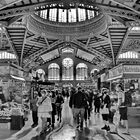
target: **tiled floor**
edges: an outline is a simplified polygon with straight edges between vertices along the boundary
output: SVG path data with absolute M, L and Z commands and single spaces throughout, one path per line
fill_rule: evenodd
M 1 135 L 2 133 L 0 131 L 0 140 L 4 140 L 4 137 L 9 139 L 5 139 L 6 140 L 46 140 L 48 139 L 49 140 L 50 136 L 52 139 L 50 140 L 136 140 L 135 138 L 135 137 L 139 138 L 137 140 L 140 140 L 140 128 L 138 129 L 130 129 L 132 136 L 125 135 L 121 133 L 122 129 L 119 129 L 120 131 L 119 135 L 114 134 L 106 133 L 106 131 L 102 131 L 100 128 L 104 125 L 103 124 L 102 118 L 100 114 L 96 114 L 92 113 L 91 118 L 88 122 L 88 127 L 84 127 L 84 130 L 82 131 L 76 130 L 75 127 L 71 127 L 71 120 L 70 118 L 71 114 L 69 114 L 70 112 L 68 108 L 68 102 L 66 99 L 65 101 L 62 112 L 63 116 L 64 124 L 61 128 L 61 129 L 58 127 L 60 129 L 56 129 L 48 135 L 46 134 L 39 136 L 38 129 L 37 127 L 32 129 L 30 126 L 31 126 L 32 122 L 31 116 L 29 116 L 29 118 L 28 122 L 26 122 L 25 126 L 18 132 L 14 134 L 13 133 L 15 132 L 10 132 L 12 136 L 11 137 L 10 136 L 6 131 L 3 131 L 3 135 Z M 114 125 L 110 125 L 111 127 L 111 131 L 113 131 L 114 127 Z M 56 120 L 56 126 L 58 126 L 58 123 Z M 47 138 L 46 137 L 47 135 Z

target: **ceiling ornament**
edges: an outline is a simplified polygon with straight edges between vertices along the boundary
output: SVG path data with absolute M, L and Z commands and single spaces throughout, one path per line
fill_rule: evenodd
M 34 33 L 44 33 L 49 36 L 53 36 L 60 39 L 63 39 L 65 35 L 73 36 L 78 37 L 82 36 L 89 35 L 89 33 L 93 32 L 93 34 L 101 33 L 106 30 L 107 26 L 106 18 L 105 15 L 101 14 L 98 16 L 92 19 L 81 22 L 71 23 L 65 24 L 67 23 L 61 23 L 57 22 L 47 21 L 34 14 L 34 15 L 28 17 L 27 28 Z
M 69 68 L 73 66 L 73 60 L 70 58 L 67 58 L 63 59 L 62 63 L 64 67 Z

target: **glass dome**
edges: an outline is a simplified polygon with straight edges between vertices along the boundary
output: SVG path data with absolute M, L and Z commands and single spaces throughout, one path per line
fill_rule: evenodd
M 51 21 L 58 22 L 68 23 L 79 22 L 94 18 L 95 17 L 99 15 L 99 8 L 96 6 L 92 6 L 81 4 L 76 5 L 74 4 L 67 4 L 67 6 L 63 4 L 50 4 L 52 5 L 47 6 L 49 5 L 41 7 L 42 10 L 42 8 L 45 10 L 37 11 L 35 14 L 39 16 L 44 19 Z M 38 9 L 38 7 L 35 8 Z

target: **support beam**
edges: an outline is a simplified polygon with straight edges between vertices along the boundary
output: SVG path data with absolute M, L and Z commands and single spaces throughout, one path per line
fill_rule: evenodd
M 26 40 L 25 43 L 30 45 L 33 46 L 31 45 L 42 47 L 46 47 L 46 44 L 42 44 L 42 43 L 29 40 Z
M 116 60 L 115 59 L 114 52 L 112 44 L 111 37 L 109 30 L 109 29 L 108 27 L 107 31 L 109 39 L 109 42 L 111 49 L 112 56 L 113 64 L 116 65 Z
M 109 15 L 112 15 L 126 18 L 138 21 L 139 23 L 140 21 L 140 14 L 138 14 L 130 10 L 125 10 L 120 8 L 114 7 L 102 6 L 98 6 L 102 9 L 102 13 Z
M 91 32 L 86 43 L 85 48 L 87 48 L 89 44 L 90 40 L 93 35 Z
M 24 47 L 25 47 L 26 37 L 28 30 L 26 29 L 25 31 L 23 43 L 22 48 L 20 60 L 20 65 L 22 68 L 23 59 Z
M 45 9 L 47 4 L 48 5 L 52 4 L 52 2 L 51 1 L 47 2 L 46 0 L 42 0 L 41 2 L 35 2 L 31 4 L 27 4 L 22 6 L 23 7 L 19 6 L 15 7 L 10 7 L 9 9 L 5 10 L 1 10 L 0 13 L 0 19 L 4 19 L 10 17 L 21 15 L 25 15 L 33 13 L 36 11 Z M 116 10 L 117 11 L 119 16 L 123 16 L 122 13 L 121 15 L 118 13 L 123 12 L 127 13 L 126 15 L 125 13 L 124 17 L 129 18 L 131 19 L 140 21 L 139 17 L 137 17 L 139 14 L 133 11 L 129 10 L 124 10 L 120 7 L 115 8 L 113 5 L 108 6 L 108 4 L 104 4 L 103 2 L 98 2 L 97 0 L 95 1 L 82 1 L 83 4 L 92 5 L 94 6 L 95 4 L 102 8 L 107 12 L 108 11 L 104 9 L 108 9 L 110 14 L 112 14 L 110 15 L 116 14 Z M 59 1 L 58 0 L 54 0 L 53 3 L 57 5 L 58 3 L 59 5 Z M 114 10 L 112 11 L 112 13 L 110 9 Z M 128 16 L 127 14 L 128 14 L 130 15 Z M 52 6 L 51 8 L 53 8 Z M 40 8 L 37 8 L 38 7 Z M 114 12 L 115 10 L 115 13 Z
M 48 48 L 50 48 L 49 41 L 48 43 L 47 37 L 44 37 L 47 47 Z
M 116 57 L 116 61 L 117 61 L 120 54 L 126 41 L 129 34 L 131 30 L 131 26 L 130 28 L 127 28 L 127 30 L 121 44 L 120 48 Z
M 50 45 L 50 48 L 45 47 L 47 48 L 43 48 L 36 52 L 32 54 L 24 59 L 26 61 L 27 59 L 27 61 L 24 67 L 25 67 L 30 63 L 37 57 L 43 53 L 50 50 L 51 49 L 52 49 L 58 45 L 62 43 L 64 43 L 64 41 L 63 40 L 59 40 L 55 42 Z
M 104 40 L 106 41 L 101 41 L 94 43 L 93 43 L 88 46 L 88 48 L 95 47 L 95 48 L 99 46 L 106 45 L 110 43 L 109 40 Z
M 121 0 L 123 1 L 121 3 L 120 0 L 119 1 L 117 0 L 109 0 L 111 1 L 122 6 L 131 10 L 138 14 L 140 14 L 140 12 L 129 6 L 124 3 L 126 3 L 125 0 Z M 137 0 L 133 0 L 134 5 L 135 3 L 135 1 Z
M 10 20 L 9 22 L 8 20 L 8 26 L 15 22 L 23 17 L 22 15 L 17 15 L 19 16 L 16 16 L 11 19 Z
M 108 40 L 108 38 L 99 34 L 97 34 L 96 37 L 103 39 L 106 41 Z
M 120 17 L 118 16 L 112 15 L 111 17 L 118 21 L 124 25 L 126 24 L 124 20 Z
M 31 36 L 26 38 L 26 40 L 30 41 L 31 40 L 35 38 L 41 36 L 39 34 L 35 34 Z
M 92 48 L 85 48 L 85 44 L 82 43 L 76 40 L 72 40 L 72 42 L 76 44 L 88 52 L 92 53 L 93 55 L 98 56 L 103 60 L 109 59 L 108 60 L 112 61 L 111 58 L 110 58 L 107 56 L 96 50 Z
M 1 10 L 7 7 L 17 3 L 23 0 L 11 0 L 9 1 L 1 0 L 0 4 L 2 4 L 1 8 L 0 6 L 0 10 Z
M 7 28 L 5 28 L 5 34 L 9 42 L 11 48 L 16 56 L 16 59 L 19 66 L 19 57 L 13 43 L 8 32 Z

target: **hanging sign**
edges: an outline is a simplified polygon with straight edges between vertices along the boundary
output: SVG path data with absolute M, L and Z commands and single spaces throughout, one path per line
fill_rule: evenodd
M 140 65 L 124 65 L 124 69 L 123 67 L 124 70 L 124 73 L 140 73 Z
M 129 41 L 126 42 L 126 44 L 122 50 L 122 52 L 133 51 L 139 51 L 140 49 L 140 40 L 138 39 L 130 39 L 132 40 L 128 39 Z

